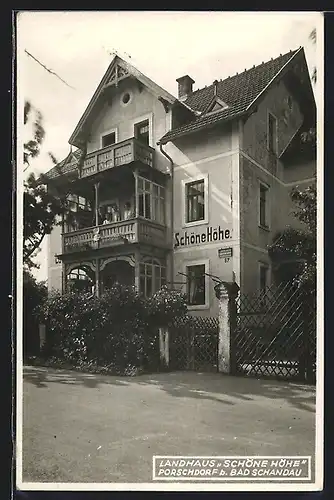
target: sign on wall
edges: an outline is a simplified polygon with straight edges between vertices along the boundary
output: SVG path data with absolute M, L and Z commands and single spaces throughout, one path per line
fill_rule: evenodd
M 222 248 L 218 250 L 218 257 L 225 260 L 223 261 L 226 263 L 228 263 L 229 262 L 231 257 L 232 257 L 232 248 L 230 247 L 226 247 L 228 248 Z
M 232 238 L 231 229 L 225 229 L 220 226 L 214 228 L 210 225 L 205 231 L 198 233 L 193 232 L 189 233 L 188 231 L 180 232 L 176 232 L 174 236 L 174 248 L 196 245 L 206 243 L 216 242 L 220 241 L 224 241 Z
M 228 258 L 232 257 L 232 248 L 222 248 L 218 250 L 218 254 L 219 258 Z

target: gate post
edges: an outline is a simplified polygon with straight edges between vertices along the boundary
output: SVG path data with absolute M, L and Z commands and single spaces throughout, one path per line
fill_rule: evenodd
M 234 366 L 233 359 L 234 356 L 232 342 L 232 338 L 235 326 L 236 316 L 236 298 L 239 291 L 239 286 L 234 282 L 224 282 L 224 281 L 215 286 L 216 297 L 219 299 L 219 324 L 218 347 L 218 371 L 227 374 L 231 374 Z
M 169 331 L 167 327 L 159 327 L 159 342 L 160 358 L 161 364 L 164 368 L 168 368 L 169 366 Z

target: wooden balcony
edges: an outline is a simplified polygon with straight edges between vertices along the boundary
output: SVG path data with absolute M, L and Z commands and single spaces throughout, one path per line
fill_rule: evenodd
M 63 254 L 68 254 L 74 252 L 78 252 L 122 245 L 129 243 L 140 243 L 149 244 L 160 247 L 166 247 L 167 243 L 166 232 L 166 227 L 155 222 L 140 218 L 133 218 L 135 219 L 126 220 L 83 229 L 63 234 L 62 238 L 63 242 Z
M 87 154 L 81 172 L 80 177 L 83 178 L 93 175 L 97 173 L 111 169 L 117 166 L 126 165 L 137 161 L 150 166 L 150 167 L 154 167 L 154 149 L 141 142 L 134 138 L 130 138 L 130 139 L 111 145 L 99 150 Z

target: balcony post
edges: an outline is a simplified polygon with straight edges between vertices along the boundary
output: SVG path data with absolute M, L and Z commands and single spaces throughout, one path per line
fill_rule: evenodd
M 136 292 L 138 293 L 140 290 L 139 291 L 140 285 L 140 253 L 141 252 L 137 251 L 135 253 L 135 258 L 134 277 L 134 284 Z
M 138 189 L 138 171 L 136 168 L 133 173 L 135 180 L 135 217 L 137 218 L 139 215 L 139 204 L 138 200 L 139 196 Z
M 94 182 L 95 194 L 95 225 L 98 226 L 99 224 L 99 184 L 101 183 L 97 182 L 95 184 Z

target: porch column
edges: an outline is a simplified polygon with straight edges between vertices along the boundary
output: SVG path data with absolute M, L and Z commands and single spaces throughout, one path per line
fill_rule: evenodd
M 99 182 L 95 182 L 97 183 L 94 183 L 95 193 L 95 225 L 98 226 L 99 224 L 99 187 L 100 183 Z
M 64 212 L 66 203 L 66 198 L 62 200 L 62 204 L 63 204 L 62 208 L 63 210 L 61 216 L 61 230 L 62 234 L 64 233 L 65 229 L 65 216 Z
M 136 292 L 139 292 L 140 290 L 140 253 L 141 252 L 137 251 L 135 253 L 135 263 L 134 274 L 135 272 L 134 284 Z
M 67 280 L 66 271 L 66 267 L 64 263 L 62 263 L 62 284 L 61 282 L 62 288 L 62 294 L 65 294 L 67 292 L 66 288 Z
M 98 257 L 95 262 L 95 293 L 98 298 L 100 295 L 100 263 Z

